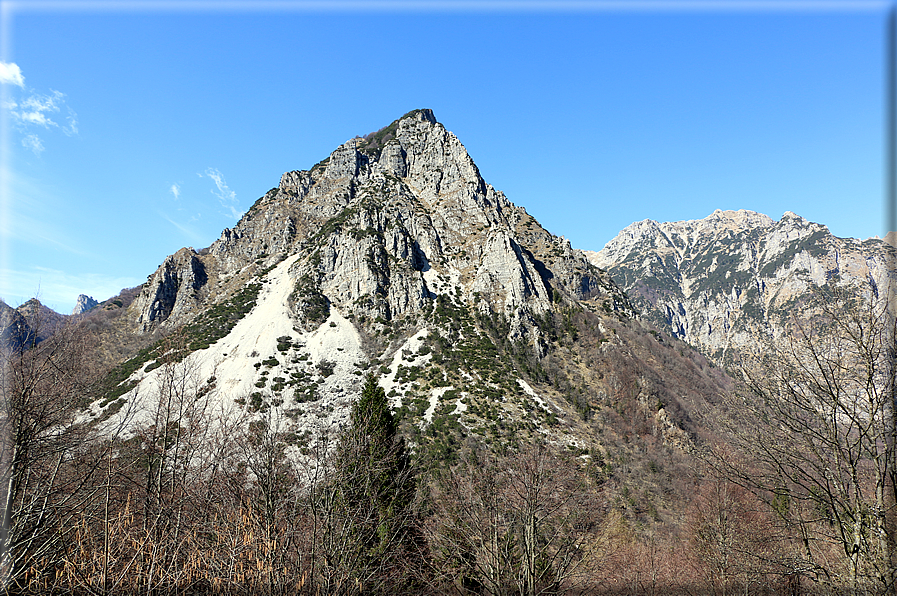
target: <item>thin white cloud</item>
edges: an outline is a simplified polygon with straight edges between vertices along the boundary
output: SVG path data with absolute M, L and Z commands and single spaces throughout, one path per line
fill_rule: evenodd
M 24 78 L 18 65 L 14 63 L 9 63 L 0 61 L 0 84 L 12 84 L 20 87 L 24 87 Z
M 71 108 L 67 106 L 68 113 L 67 120 L 67 125 L 62 128 L 63 132 L 68 136 L 77 135 L 78 133 L 78 123 L 77 114 Z
M 77 239 L 74 244 L 69 242 L 68 231 L 58 226 L 53 226 L 47 222 L 46 218 L 37 218 L 21 213 L 16 213 L 0 222 L 0 231 L 7 239 L 19 241 L 29 245 L 40 247 L 52 246 L 64 252 L 78 256 L 96 258 L 96 255 L 77 246 Z
M 175 183 L 171 185 L 170 190 L 171 194 L 173 195 L 176 200 L 180 198 L 180 186 L 176 183 Z
M 235 192 L 228 187 L 224 177 L 218 169 L 209 167 L 204 174 L 199 174 L 201 178 L 204 175 L 211 178 L 217 188 L 211 191 L 218 199 L 222 207 L 229 211 L 229 216 L 238 221 L 244 213 L 237 208 L 237 201 Z
M 33 135 L 28 135 L 22 139 L 22 145 L 33 152 L 35 155 L 39 156 L 45 149 L 41 140 L 38 136 L 31 134 Z
M 228 206 L 230 213 L 231 217 L 236 221 L 239 221 L 242 216 L 246 213 L 232 206 Z
M 76 113 L 66 102 L 66 95 L 59 91 L 51 89 L 49 93 L 42 93 L 25 86 L 21 70 L 16 64 L 0 61 L 0 84 L 8 84 L 20 87 L 22 91 L 15 91 L 16 97 L 8 97 L 3 100 L 2 109 L 10 115 L 18 130 L 23 135 L 22 146 L 39 155 L 44 151 L 43 141 L 33 133 L 35 128 L 49 129 L 56 128 L 68 136 L 78 135 L 78 118 Z
M 235 201 L 236 199 L 235 192 L 229 189 L 223 175 L 216 168 L 208 168 L 204 174 L 213 180 L 218 190 L 217 196 L 224 201 Z
M 60 112 L 60 104 L 64 103 L 64 99 L 65 95 L 60 92 L 54 90 L 51 95 L 33 94 L 23 100 L 17 107 L 18 109 L 12 111 L 12 115 L 22 123 L 38 125 L 47 128 L 60 126 L 49 115 Z
M 0 168 L 0 177 L 5 183 L 4 189 L 6 205 L 0 212 L 0 238 L 14 246 L 18 243 L 23 243 L 14 250 L 28 251 L 31 246 L 44 248 L 51 246 L 60 251 L 81 257 L 99 260 L 102 256 L 83 249 L 83 243 L 72 234 L 76 231 L 64 222 L 47 216 L 60 208 L 64 200 L 57 193 L 50 190 L 39 180 L 25 175 L 6 166 Z
M 200 245 L 206 241 L 205 237 L 193 227 L 179 223 L 164 213 L 159 212 L 159 215 L 182 233 L 194 245 Z M 195 218 L 191 218 L 191 221 L 195 221 Z

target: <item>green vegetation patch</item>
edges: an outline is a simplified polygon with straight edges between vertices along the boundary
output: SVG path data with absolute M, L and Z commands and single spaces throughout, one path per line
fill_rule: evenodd
M 319 231 L 309 239 L 309 243 L 313 244 L 318 241 L 334 233 L 340 233 L 349 221 L 352 218 L 358 214 L 359 210 L 356 206 L 344 208 L 340 213 L 326 221 Z
M 187 353 L 206 348 L 219 339 L 227 335 L 240 320 L 255 306 L 262 283 L 252 283 L 243 288 L 230 299 L 213 305 L 205 311 L 193 322 L 185 327 L 185 332 L 188 338 Z
M 229 299 L 213 305 L 195 320 L 178 332 L 178 335 L 161 339 L 141 350 L 134 356 L 116 367 L 108 373 L 101 385 L 99 396 L 105 405 L 137 386 L 135 381 L 125 382 L 130 376 L 148 362 L 155 360 L 146 370 L 152 370 L 162 365 L 164 361 L 179 362 L 192 352 L 206 348 L 219 339 L 227 335 L 240 320 L 255 306 L 262 283 L 252 283 L 243 288 Z
M 324 294 L 320 292 L 317 286 L 308 274 L 301 276 L 290 296 L 289 301 L 293 304 L 295 309 L 303 315 L 309 325 L 317 326 L 326 321 L 330 313 L 330 302 Z
M 389 125 L 375 132 L 365 135 L 362 142 L 357 146 L 358 150 L 375 160 L 379 160 L 382 151 L 386 144 L 395 137 L 399 120 L 396 120 Z

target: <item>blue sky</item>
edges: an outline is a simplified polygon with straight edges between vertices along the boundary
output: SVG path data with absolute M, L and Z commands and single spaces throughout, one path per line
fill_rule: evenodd
M 627 224 L 647 218 L 663 221 L 703 218 L 716 209 L 752 209 L 778 219 L 788 209 L 829 227 L 837 236 L 866 238 L 884 233 L 885 19 L 889 2 L 566 2 L 560 9 L 549 3 L 415 2 L 339 3 L 269 2 L 261 9 L 240 2 L 0 2 L 0 133 L 0 297 L 14 306 L 37 294 L 46 305 L 68 313 L 81 292 L 102 300 L 142 281 L 181 246 L 206 247 L 289 170 L 309 168 L 349 138 L 379 129 L 411 109 L 428 107 L 466 146 L 486 180 L 575 247 L 598 250 Z

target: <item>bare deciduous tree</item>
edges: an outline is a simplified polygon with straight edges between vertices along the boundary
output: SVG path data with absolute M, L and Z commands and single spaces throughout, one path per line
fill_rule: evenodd
M 754 588 L 762 588 L 770 584 L 767 577 L 780 570 L 776 564 L 781 558 L 777 549 L 779 545 L 770 510 L 749 491 L 739 485 L 712 476 L 697 487 L 686 514 L 686 526 L 690 532 L 690 547 L 697 560 L 696 574 L 707 593 L 719 596 L 751 593 Z
M 77 406 L 82 405 L 98 375 L 92 366 L 91 339 L 77 324 L 61 327 L 49 338 L 38 343 L 40 320 L 30 320 L 29 325 L 32 331 L 25 342 L 5 346 L 0 373 L 0 486 L 2 525 L 0 532 L 0 575 L 5 589 L 21 588 L 41 574 L 52 574 L 61 560 L 80 513 L 90 507 L 98 488 L 92 481 L 102 459 L 90 450 L 91 428 L 76 419 Z
M 432 499 L 436 513 L 429 531 L 433 551 L 442 557 L 438 565 L 457 578 L 454 588 L 466 593 L 506 594 L 510 589 L 523 596 L 564 593 L 572 589 L 580 589 L 593 578 L 594 567 L 608 546 L 600 509 L 601 501 L 598 492 L 587 485 L 581 471 L 576 464 L 544 445 L 530 445 L 517 454 L 502 458 L 476 455 L 439 480 Z
M 716 463 L 729 478 L 762 494 L 791 533 L 792 553 L 780 561 L 793 572 L 807 575 L 819 584 L 860 592 L 889 593 L 895 591 L 894 526 L 895 454 L 895 319 L 887 300 L 873 291 L 863 298 L 823 297 L 815 306 L 818 317 L 809 323 L 794 321 L 792 333 L 770 340 L 742 363 L 745 390 L 736 395 L 731 410 L 730 438 L 750 459 L 744 466 L 734 463 L 722 452 L 717 452 Z

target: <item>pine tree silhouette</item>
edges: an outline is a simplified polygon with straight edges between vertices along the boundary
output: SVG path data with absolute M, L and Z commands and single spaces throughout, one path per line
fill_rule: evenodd
M 413 541 L 413 518 L 412 505 L 416 484 L 404 442 L 398 434 L 398 425 L 392 414 L 384 391 L 373 374 L 367 377 L 360 399 L 353 406 L 350 416 L 351 425 L 341 433 L 336 452 L 333 484 L 335 508 L 343 522 L 339 525 L 347 533 L 343 541 L 345 549 L 340 555 L 346 573 L 352 577 L 352 583 L 366 593 L 382 591 L 403 581 L 405 556 Z

